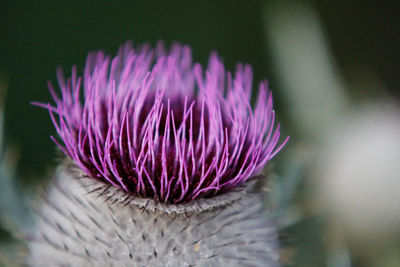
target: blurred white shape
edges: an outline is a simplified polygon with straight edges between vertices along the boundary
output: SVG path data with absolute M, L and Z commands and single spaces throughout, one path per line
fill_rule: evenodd
M 364 106 L 338 123 L 337 127 L 326 137 L 325 142 L 321 149 L 316 170 L 314 174 L 319 196 L 322 203 L 322 209 L 341 221 L 346 231 L 360 237 L 377 237 L 388 234 L 399 229 L 400 223 L 400 110 L 393 105 L 387 104 L 375 104 Z
M 343 91 L 344 85 L 333 60 L 317 14 L 313 7 L 309 3 L 302 1 L 276 1 L 265 6 L 265 17 L 266 35 L 271 46 L 271 53 L 279 80 L 289 112 L 300 133 L 310 139 L 319 138 L 320 134 L 328 129 L 330 124 L 339 116 L 346 102 Z

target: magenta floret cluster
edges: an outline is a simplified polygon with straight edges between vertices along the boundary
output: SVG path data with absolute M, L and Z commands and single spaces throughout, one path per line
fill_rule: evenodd
M 64 153 L 71 158 L 89 176 L 117 187 L 136 197 L 149 198 L 165 203 L 181 203 L 204 197 L 212 197 L 247 181 L 263 168 L 267 162 L 277 154 L 286 143 L 287 138 L 279 145 L 280 132 L 279 125 L 275 126 L 272 96 L 265 81 L 260 83 L 256 102 L 253 110 L 250 103 L 252 88 L 252 71 L 250 66 L 238 64 L 235 74 L 226 71 L 220 58 L 214 52 L 210 56 L 206 70 L 200 64 L 192 62 L 190 47 L 174 44 L 167 50 L 161 42 L 154 50 L 146 45 L 134 48 L 130 42 L 120 48 L 116 57 L 111 58 L 100 51 L 89 54 L 82 78 L 78 77 L 77 70 L 73 68 L 71 78 L 65 79 L 61 71 L 57 72 L 61 96 L 57 95 L 53 87 L 49 84 L 55 105 L 38 104 L 48 109 L 60 139 L 52 138 Z

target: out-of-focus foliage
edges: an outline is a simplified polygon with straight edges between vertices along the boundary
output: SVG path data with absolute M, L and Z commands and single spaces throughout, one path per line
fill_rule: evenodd
M 30 221 L 29 213 L 22 203 L 25 196 L 19 192 L 16 187 L 16 166 L 18 154 L 15 148 L 7 144 L 4 140 L 4 125 L 3 121 L 4 115 L 4 98 L 6 94 L 6 84 L 3 77 L 0 77 L 0 266 L 11 266 L 21 264 L 21 259 L 25 249 L 21 240 L 18 235 L 25 226 L 29 225 Z
M 266 33 L 276 74 L 293 128 L 291 147 L 282 161 L 282 171 L 273 190 L 279 213 L 282 214 L 283 237 L 287 237 L 289 241 L 283 251 L 288 265 L 301 266 L 400 266 L 400 248 L 399 244 L 400 222 L 398 203 L 400 203 L 398 165 L 400 158 L 400 117 L 398 103 L 387 95 L 384 86 L 368 75 L 358 76 L 359 81 L 347 81 L 341 73 L 337 61 L 333 55 L 319 14 L 314 5 L 303 1 L 278 1 L 272 4 L 266 4 L 264 17 Z M 351 95 L 355 86 L 365 91 L 364 96 L 354 99 Z

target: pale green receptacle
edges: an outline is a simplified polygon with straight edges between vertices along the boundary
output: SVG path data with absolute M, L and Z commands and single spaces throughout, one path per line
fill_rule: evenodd
M 83 177 L 76 173 L 69 167 L 63 166 L 58 169 L 55 179 L 40 209 L 37 227 L 31 237 L 30 246 L 30 255 L 26 262 L 33 266 L 184 266 L 279 266 L 279 252 L 276 233 L 273 220 L 262 205 L 262 196 L 254 185 L 210 199 L 204 199 L 181 205 L 168 205 L 156 204 L 152 201 L 129 197 L 119 189 L 104 185 L 92 179 Z

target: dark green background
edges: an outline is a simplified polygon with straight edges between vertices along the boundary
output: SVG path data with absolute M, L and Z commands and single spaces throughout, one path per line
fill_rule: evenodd
M 192 48 L 195 60 L 205 64 L 210 51 L 217 50 L 224 60 L 228 68 L 232 70 L 237 61 L 249 62 L 253 67 L 256 81 L 268 77 L 275 93 L 278 109 L 284 110 L 284 106 L 280 106 L 279 86 L 274 79 L 274 66 L 269 64 L 268 43 L 264 35 L 263 12 L 268 6 L 268 1 L 111 1 L 2 1 L 0 8 L 0 72 L 9 82 L 6 112 L 6 130 L 8 141 L 19 144 L 22 152 L 19 168 L 21 174 L 26 177 L 36 176 L 43 172 L 50 164 L 55 152 L 54 146 L 48 136 L 55 133 L 46 111 L 29 105 L 32 100 L 46 102 L 51 101 L 46 84 L 47 80 L 55 81 L 55 71 L 57 66 L 63 66 L 68 71 L 73 64 L 82 69 L 88 51 L 102 49 L 113 55 L 119 45 L 131 39 L 136 43 L 148 42 L 154 44 L 157 40 L 162 39 L 169 43 L 173 41 L 189 44 Z M 385 4 L 377 1 L 314 1 L 328 34 L 331 45 L 346 78 L 347 68 L 364 68 L 376 72 L 395 95 L 400 85 L 398 72 L 400 64 L 398 14 L 398 1 L 389 1 Z
M 281 86 L 274 76 L 276 65 L 272 64 L 268 40 L 265 34 L 265 11 L 273 1 L 203 0 L 199 1 L 57 1 L 0 0 L 0 80 L 8 81 L 5 127 L 7 142 L 17 144 L 21 153 L 18 169 L 19 177 L 24 184 L 36 184 L 55 163 L 56 148 L 48 136 L 56 133 L 46 110 L 31 106 L 30 101 L 50 102 L 51 98 L 46 85 L 47 81 L 56 82 L 56 67 L 63 66 L 67 71 L 74 65 L 83 68 L 88 51 L 102 49 L 111 54 L 115 53 L 119 45 L 130 39 L 137 44 L 148 42 L 152 44 L 161 39 L 168 44 L 175 41 L 191 45 L 195 61 L 205 64 L 209 53 L 214 49 L 222 56 L 228 69 L 233 70 L 236 62 L 240 61 L 250 63 L 253 67 L 256 82 L 267 77 L 274 93 L 275 107 L 282 121 L 284 135 L 291 135 L 291 141 L 277 161 L 283 158 L 292 145 L 301 142 L 290 125 L 280 90 Z M 346 83 L 351 83 L 356 73 L 372 73 L 388 92 L 371 92 L 378 95 L 386 94 L 395 98 L 399 98 L 400 80 L 400 29 L 399 25 L 400 1 L 340 0 L 334 1 L 310 0 L 318 12 L 330 47 Z M 295 266 L 324 266 L 323 241 L 320 218 L 311 217 L 288 229 L 287 237 L 283 236 L 283 247 L 292 244 L 298 249 Z M 362 86 L 349 86 L 352 100 L 362 99 L 364 95 L 372 95 Z M 278 164 L 277 173 L 282 173 L 286 166 L 284 162 Z

